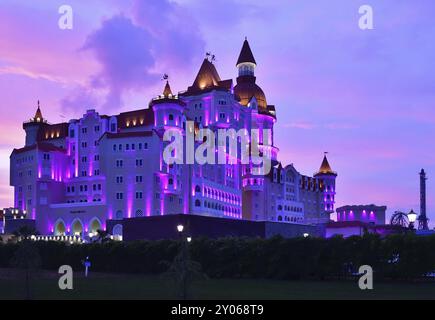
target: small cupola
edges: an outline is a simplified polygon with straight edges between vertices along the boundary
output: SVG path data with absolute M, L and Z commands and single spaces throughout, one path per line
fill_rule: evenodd
M 40 107 L 40 102 L 38 99 L 37 104 L 37 109 L 35 115 L 33 119 L 33 122 L 43 122 L 44 119 L 43 118 L 42 113 Z

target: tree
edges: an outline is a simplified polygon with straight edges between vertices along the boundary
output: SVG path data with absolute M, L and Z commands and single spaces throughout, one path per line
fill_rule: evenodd
M 37 235 L 39 234 L 37 230 L 35 228 L 27 226 L 23 226 L 13 232 L 13 234 L 17 239 L 18 241 L 25 240 L 30 240 L 31 238 L 31 236 Z
M 175 285 L 176 292 L 178 297 L 184 300 L 188 298 L 191 286 L 193 281 L 208 278 L 202 271 L 201 263 L 191 260 L 188 248 L 188 243 L 184 241 L 181 244 L 179 252 L 175 257 L 173 261 L 169 266 L 168 270 L 164 275 L 170 278 L 174 281 Z M 170 263 L 164 262 L 168 265 Z
M 111 241 L 110 236 L 110 235 L 107 231 L 99 229 L 97 231 L 97 235 L 96 242 L 104 243 L 107 242 Z
M 11 264 L 16 267 L 24 271 L 25 279 L 25 293 L 26 299 L 31 299 L 31 282 L 32 272 L 36 269 L 41 265 L 41 258 L 38 251 L 35 246 L 34 242 L 28 239 L 24 238 L 18 245 L 18 247 L 12 259 Z

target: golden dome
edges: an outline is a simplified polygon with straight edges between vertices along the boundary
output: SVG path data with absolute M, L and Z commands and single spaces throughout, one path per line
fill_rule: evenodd
M 248 76 L 245 78 L 252 78 L 250 79 L 245 79 L 248 81 L 244 81 L 244 77 L 242 76 L 238 78 L 237 84 L 234 88 L 234 93 L 240 100 L 240 104 L 247 106 L 251 99 L 255 97 L 258 103 L 258 108 L 260 109 L 267 110 L 267 104 L 266 97 L 263 91 L 252 79 L 253 78 Z

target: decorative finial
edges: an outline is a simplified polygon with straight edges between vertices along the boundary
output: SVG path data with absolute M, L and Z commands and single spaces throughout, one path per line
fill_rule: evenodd
M 40 102 L 38 98 L 37 102 L 37 106 L 39 109 L 40 105 Z
M 247 36 L 245 36 L 245 41 L 247 41 Z
M 216 61 L 216 57 L 213 53 L 209 52 L 206 52 L 206 59 L 210 62 L 212 63 Z
M 169 75 L 165 73 L 166 74 L 163 74 L 162 80 L 168 80 L 169 79 Z
M 325 156 L 330 153 L 327 151 L 325 151 L 324 154 Z

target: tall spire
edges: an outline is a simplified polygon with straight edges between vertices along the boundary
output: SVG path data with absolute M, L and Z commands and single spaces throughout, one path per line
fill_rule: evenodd
M 168 81 L 166 81 L 166 84 L 163 92 L 163 96 L 166 97 L 172 96 L 172 92 Z
M 421 169 L 420 174 L 419 172 L 420 178 L 420 214 L 418 218 L 419 224 L 419 225 L 418 229 L 423 230 L 428 230 L 428 219 L 426 213 L 426 179 L 427 181 L 426 173 L 424 169 Z
M 256 65 L 256 62 L 252 52 L 248 41 L 246 37 L 245 38 L 241 51 L 239 55 L 239 57 L 236 64 L 237 68 L 238 66 L 244 63 L 251 63 L 255 65 Z

